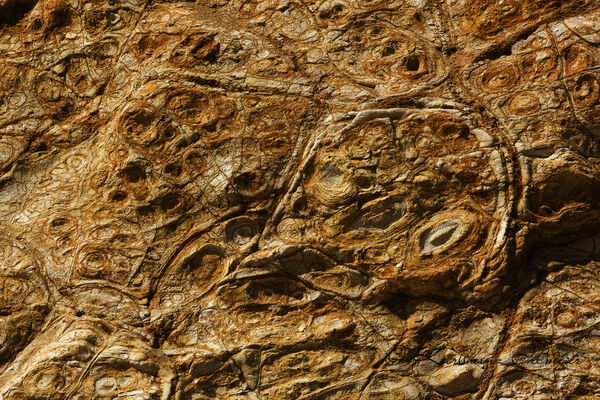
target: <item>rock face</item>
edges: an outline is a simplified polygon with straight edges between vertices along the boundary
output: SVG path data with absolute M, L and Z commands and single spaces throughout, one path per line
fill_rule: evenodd
M 189 400 L 212 399 L 583 400 L 600 399 L 600 7 L 599 1 L 485 0 L 201 0 L 194 2 L 147 0 L 0 0 L 0 400 Z

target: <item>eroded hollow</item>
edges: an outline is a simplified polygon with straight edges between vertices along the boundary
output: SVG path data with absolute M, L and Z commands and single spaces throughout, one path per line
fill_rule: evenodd
M 215 276 L 219 274 L 223 265 L 224 254 L 220 248 L 213 246 L 207 246 L 197 251 L 185 260 L 184 266 L 186 273 L 186 278 L 191 285 L 198 288 L 203 288 L 208 286 Z

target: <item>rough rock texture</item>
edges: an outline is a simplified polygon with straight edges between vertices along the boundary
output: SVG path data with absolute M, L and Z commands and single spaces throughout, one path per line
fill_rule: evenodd
M 0 400 L 13 400 L 387 399 L 600 400 L 600 2 L 587 0 L 201 0 L 194 2 L 135 0 L 0 0 Z

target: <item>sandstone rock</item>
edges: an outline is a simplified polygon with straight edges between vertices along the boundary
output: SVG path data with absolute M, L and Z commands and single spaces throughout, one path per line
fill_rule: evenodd
M 482 373 L 482 369 L 479 365 L 471 364 L 445 366 L 439 369 L 431 375 L 429 382 L 430 386 L 437 391 L 449 395 L 454 395 L 472 391 L 478 386 Z

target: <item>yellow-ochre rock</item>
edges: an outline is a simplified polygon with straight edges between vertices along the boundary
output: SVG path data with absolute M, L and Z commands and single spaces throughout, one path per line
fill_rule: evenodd
M 474 364 L 464 364 L 462 365 L 451 365 L 442 367 L 430 376 L 428 383 L 433 389 L 443 394 L 452 395 L 470 391 L 478 386 L 483 369 L 479 366 Z

